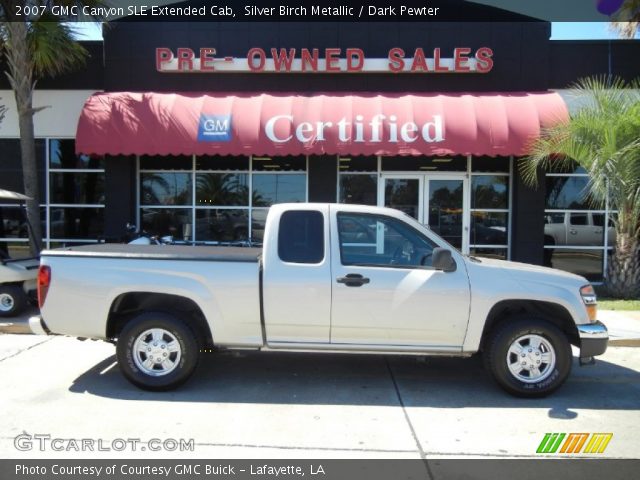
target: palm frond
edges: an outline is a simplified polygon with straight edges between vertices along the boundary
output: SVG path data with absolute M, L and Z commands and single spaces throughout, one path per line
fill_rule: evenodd
M 88 53 L 73 37 L 73 30 L 69 25 L 62 22 L 52 15 L 44 15 L 29 25 L 28 41 L 30 50 L 32 54 L 34 70 L 37 76 L 56 76 L 84 64 Z

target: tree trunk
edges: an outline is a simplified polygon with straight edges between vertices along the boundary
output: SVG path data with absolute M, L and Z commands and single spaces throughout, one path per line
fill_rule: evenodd
M 605 281 L 605 286 L 609 294 L 616 298 L 632 299 L 640 297 L 640 243 L 638 238 L 625 233 L 618 232 L 616 238 L 616 244 L 615 249 L 608 263 L 607 274 Z
M 21 155 L 24 186 L 24 194 L 31 198 L 27 203 L 27 217 L 31 225 L 30 238 L 30 247 L 32 255 L 39 255 L 42 239 L 42 231 L 40 215 L 40 201 L 33 118 L 32 96 L 34 87 L 33 78 L 33 68 L 27 40 L 27 25 L 21 21 L 7 23 L 9 34 L 10 48 L 5 50 L 10 72 L 9 79 L 14 91 L 19 120 Z

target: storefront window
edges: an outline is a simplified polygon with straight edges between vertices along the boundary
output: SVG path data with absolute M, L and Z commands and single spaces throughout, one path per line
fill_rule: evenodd
M 248 216 L 248 209 L 198 209 L 196 212 L 196 238 L 200 241 L 226 242 L 241 241 L 246 241 L 249 239 Z
M 509 257 L 510 199 L 510 177 L 512 159 L 508 157 L 423 157 L 405 156 L 383 157 L 340 157 L 338 159 L 338 202 L 353 204 L 378 205 L 380 194 L 384 199 L 384 205 L 401 210 L 425 224 L 445 238 L 455 246 L 482 255 L 505 259 Z M 468 218 L 470 227 L 467 232 L 463 227 Z M 462 171 L 470 175 L 467 182 Z
M 249 174 L 223 173 L 210 173 L 202 174 L 198 173 L 196 176 L 196 206 L 209 206 L 213 205 L 222 206 L 249 206 Z
M 75 152 L 75 140 L 69 139 L 51 139 L 49 142 L 49 160 L 51 169 L 74 170 L 104 170 L 104 159 L 102 156 L 78 155 Z
M 604 268 L 603 263 L 603 249 L 575 249 L 557 248 L 550 250 L 547 254 L 553 267 L 562 270 L 568 271 L 583 276 L 588 280 L 594 282 L 601 282 L 603 277 Z
M 20 143 L 18 139 L 0 139 L 0 188 L 16 192 L 24 192 L 24 184 L 22 172 L 22 165 Z M 38 173 L 38 182 L 40 195 L 42 204 L 46 203 L 46 140 L 40 139 L 36 139 L 36 165 Z
M 50 202 L 57 204 L 68 204 L 72 205 L 81 204 L 104 204 L 104 173 L 52 172 L 50 175 Z
M 23 258 L 31 256 L 28 239 L 28 232 L 26 220 L 26 211 L 15 202 L 0 200 L 0 258 Z M 20 193 L 24 192 L 24 182 L 22 172 L 22 165 L 19 139 L 0 139 L 0 188 Z M 47 246 L 46 203 L 47 198 L 46 181 L 47 173 L 46 154 L 47 142 L 43 139 L 35 139 L 36 165 L 38 174 L 37 178 L 41 203 L 41 217 L 42 221 L 43 245 Z
M 339 177 L 339 202 L 341 203 L 371 205 L 373 206 L 377 205 L 377 196 L 378 182 L 377 184 L 378 174 L 341 174 Z
M 188 205 L 192 202 L 191 189 L 191 174 L 187 173 L 153 172 L 141 173 L 141 205 Z
M 476 209 L 507 209 L 509 197 L 508 186 L 509 176 L 483 175 L 473 175 L 471 185 L 471 208 Z
M 507 245 L 508 241 L 508 212 L 487 212 L 473 211 L 471 217 L 471 236 L 470 243 L 474 245 Z
M 75 154 L 75 141 L 71 139 L 49 139 L 49 190 L 44 198 L 48 198 L 48 208 L 45 215 L 48 220 L 48 231 L 45 224 L 44 232 L 48 232 L 48 242 L 65 243 L 69 240 L 77 240 L 81 243 L 94 242 L 104 235 L 105 175 L 104 160 L 102 156 Z
M 177 240 L 182 240 L 189 237 L 192 233 L 192 213 L 191 209 L 185 208 L 173 208 L 169 209 L 155 208 L 141 208 L 140 215 L 142 230 L 150 234 L 162 236 L 172 236 Z
M 150 234 L 159 235 L 173 235 L 177 241 L 214 243 L 261 242 L 264 234 L 264 224 L 268 208 L 275 203 L 290 202 L 305 202 L 307 198 L 306 157 L 199 156 L 195 157 L 175 157 L 166 162 L 164 157 L 149 157 L 140 163 L 140 211 L 142 228 Z M 176 166 L 177 172 L 166 168 L 156 169 L 155 165 L 165 165 L 169 163 Z
M 104 231 L 104 208 L 87 208 L 65 207 L 51 207 L 49 211 L 50 235 L 52 239 L 96 239 L 102 236 Z
M 306 175 L 302 174 L 253 174 L 252 201 L 253 206 L 262 207 L 270 206 L 276 203 L 295 202 L 304 202 L 306 199 Z
M 590 206 L 588 190 L 588 176 L 571 176 L 555 175 L 553 176 L 547 176 L 545 184 L 546 192 L 546 196 L 545 209 L 559 209 L 588 210 Z
M 262 242 L 264 238 L 264 233 L 266 225 L 266 220 L 268 212 L 268 209 L 264 208 L 253 208 L 251 214 L 251 224 L 252 240 L 255 242 Z
M 568 271 L 584 276 L 592 282 L 602 282 L 605 273 L 607 259 L 604 253 L 615 244 L 615 231 L 613 223 L 615 212 L 606 210 L 606 205 L 599 205 L 591 200 L 588 188 L 589 178 L 584 168 L 575 166 L 571 169 L 556 169 L 546 174 L 545 185 L 546 210 L 544 216 L 544 265 Z
M 510 158 L 502 157 L 473 157 L 471 163 L 471 188 L 470 197 L 471 209 L 470 232 L 470 253 L 477 256 L 501 259 L 508 259 L 509 234 L 510 222 Z

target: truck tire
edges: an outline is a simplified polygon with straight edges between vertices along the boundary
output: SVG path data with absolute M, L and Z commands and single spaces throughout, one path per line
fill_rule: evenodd
M 485 367 L 501 387 L 514 396 L 532 398 L 544 397 L 559 388 L 567 378 L 571 370 L 572 362 L 571 346 L 565 334 L 554 325 L 540 317 L 532 316 L 519 316 L 508 320 L 498 326 L 489 339 L 484 352 Z
M 26 308 L 28 300 L 27 296 L 21 285 L 0 285 L 0 317 L 8 317 L 17 315 L 23 311 Z
M 153 391 L 164 391 L 173 389 L 186 382 L 193 373 L 197 365 L 199 357 L 199 349 L 198 342 L 194 333 L 185 322 L 172 314 L 161 312 L 143 312 L 127 322 L 117 339 L 116 353 L 119 366 L 124 376 L 132 383 L 141 389 Z

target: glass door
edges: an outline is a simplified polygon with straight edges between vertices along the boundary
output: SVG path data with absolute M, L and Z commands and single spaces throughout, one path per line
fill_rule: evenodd
M 466 207 L 468 203 L 467 180 L 464 176 L 448 177 L 430 177 L 425 178 L 425 194 L 428 212 L 423 223 L 427 224 L 433 231 L 464 253 L 468 252 L 468 224 L 469 211 Z
M 423 224 L 427 225 L 435 232 L 464 253 L 468 253 L 469 247 L 469 217 L 468 181 L 465 175 L 415 174 L 388 174 L 382 176 L 379 191 L 378 205 L 394 208 L 403 211 Z

